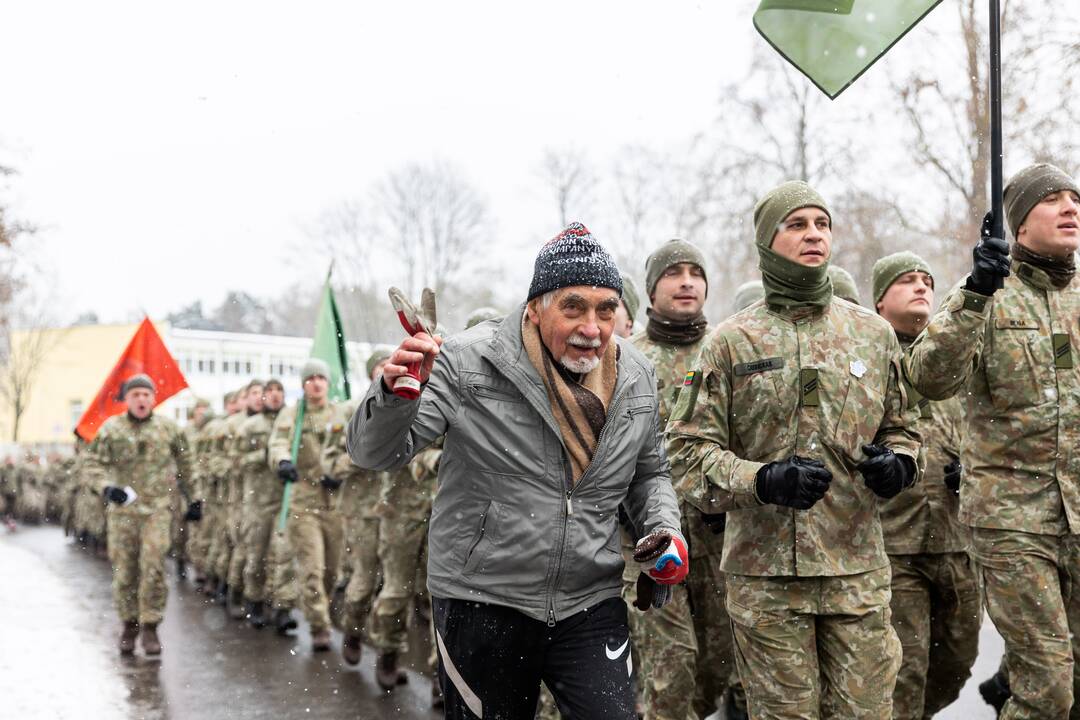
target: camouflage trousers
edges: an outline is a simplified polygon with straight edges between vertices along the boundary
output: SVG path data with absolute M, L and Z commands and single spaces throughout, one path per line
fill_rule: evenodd
M 171 508 L 167 507 L 151 510 L 138 510 L 110 508 L 108 514 L 109 556 L 113 572 L 112 586 L 115 605 L 121 620 L 126 622 L 161 623 L 166 602 L 167 590 L 164 574 L 164 561 L 170 545 Z
M 383 583 L 373 604 L 370 634 L 371 644 L 381 653 L 392 652 L 405 653 L 408 649 L 408 625 L 411 603 L 416 593 L 416 580 L 420 564 L 426 562 L 427 535 L 428 525 L 427 519 L 398 518 L 381 524 L 379 531 L 378 548 L 378 560 L 383 572 Z M 429 670 L 435 671 L 437 660 L 434 651 L 428 659 Z
M 274 583 L 274 567 L 272 548 L 275 527 L 279 508 L 274 505 L 253 505 L 247 507 L 247 517 L 244 546 L 246 555 L 243 568 L 243 585 L 245 598 L 252 602 L 263 602 L 272 598 Z
M 898 720 L 918 720 L 932 716 L 956 700 L 971 671 L 977 655 L 979 629 L 981 622 L 981 598 L 973 563 L 966 552 L 936 554 L 890 555 L 892 574 L 892 623 L 903 648 L 902 661 L 893 696 L 893 719 Z
M 267 551 L 267 578 L 268 584 L 265 591 L 266 598 L 271 602 L 274 609 L 292 609 L 298 606 L 301 593 L 297 559 L 290 540 L 288 532 L 277 532 L 276 527 L 276 516 L 271 528 L 269 547 Z
M 890 620 L 890 571 L 889 567 L 856 575 L 832 577 L 758 577 L 728 574 L 727 579 L 727 604 L 736 643 L 736 660 L 746 693 L 749 715 L 756 720 L 820 718 L 889 720 L 892 713 L 892 695 L 901 659 L 901 647 Z
M 228 582 L 230 567 L 240 530 L 240 522 L 236 508 L 229 504 L 223 504 L 221 509 L 219 517 L 220 522 L 212 542 L 211 553 L 212 559 L 211 572 L 220 579 Z
M 1076 660 L 1080 647 L 1080 592 L 1074 591 L 1080 583 L 1080 536 L 1037 535 L 1018 531 L 973 528 L 973 554 L 984 590 L 988 613 L 1005 642 L 1009 681 L 1012 695 L 999 717 L 1008 720 L 1023 718 L 1080 718 L 1080 704 L 1074 706 L 1074 697 L 1080 697 L 1080 677 Z
M 691 506 L 683 504 L 683 531 L 688 540 L 691 571 L 687 578 L 692 625 L 697 641 L 697 652 L 693 701 L 694 716 L 704 718 L 716 712 L 718 701 L 730 687 L 736 707 L 745 709 L 745 699 L 735 662 L 733 636 L 726 606 L 726 578 L 720 568 L 725 534 L 713 531 L 703 520 L 700 512 Z
M 104 539 L 106 532 L 106 510 L 102 496 L 91 487 L 85 485 L 79 488 L 75 502 L 75 516 L 74 523 L 76 532 L 83 532 L 100 539 Z
M 350 519 L 347 523 L 347 537 L 345 551 L 345 562 L 349 569 L 349 579 L 345 591 L 345 603 L 342 621 L 343 631 L 347 634 L 359 636 L 364 633 L 380 578 L 379 547 L 380 521 L 378 517 L 361 517 Z
M 305 510 L 299 508 L 290 513 L 288 521 L 288 532 L 289 542 L 296 555 L 300 580 L 303 611 L 313 633 L 330 628 L 329 601 L 334 590 L 344 542 L 344 522 L 340 512 L 330 509 Z
M 227 582 L 232 590 L 244 591 L 244 571 L 247 555 L 247 537 L 251 520 L 251 513 L 246 511 L 238 502 L 232 510 L 232 520 L 229 527 L 230 538 L 232 546 L 232 551 L 230 555 L 227 573 Z

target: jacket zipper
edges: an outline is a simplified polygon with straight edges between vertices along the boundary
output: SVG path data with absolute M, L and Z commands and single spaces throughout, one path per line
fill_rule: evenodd
M 595 464 L 591 462 L 589 467 L 579 480 L 576 487 L 573 483 L 569 463 L 564 453 L 560 449 L 560 454 L 563 458 L 564 476 L 566 483 L 566 514 L 564 518 L 554 577 L 552 582 L 548 589 L 548 616 L 547 627 L 554 627 L 556 622 L 554 607 L 554 590 L 560 578 L 568 528 L 569 517 L 573 515 L 572 504 L 572 496 L 575 489 L 580 486 Z M 599 450 L 609 428 L 611 419 L 617 417 L 617 411 L 629 388 L 637 380 L 635 374 L 624 385 L 622 390 L 611 406 L 607 415 L 609 422 L 606 422 L 597 439 L 597 450 Z

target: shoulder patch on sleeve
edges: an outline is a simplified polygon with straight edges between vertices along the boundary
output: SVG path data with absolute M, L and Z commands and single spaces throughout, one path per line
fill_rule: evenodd
M 677 421 L 685 422 L 690 420 L 695 406 L 703 375 L 700 370 L 689 370 L 683 381 L 675 408 L 672 412 L 671 419 Z

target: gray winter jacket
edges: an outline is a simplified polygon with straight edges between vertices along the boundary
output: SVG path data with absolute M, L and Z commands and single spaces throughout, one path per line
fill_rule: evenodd
M 404 465 L 419 451 L 445 433 L 445 441 L 429 530 L 428 586 L 433 596 L 510 606 L 535 619 L 552 623 L 621 593 L 623 561 L 620 551 L 619 504 L 640 532 L 680 527 L 680 516 L 660 433 L 655 374 L 650 363 L 629 343 L 619 342 L 617 382 L 593 462 L 572 488 L 570 465 L 542 380 L 523 347 L 520 323 L 523 306 L 502 321 L 488 321 L 447 339 L 419 401 L 406 401 L 386 391 L 380 381 L 373 384 L 348 425 L 348 450 L 354 462 L 364 468 L 387 471 Z

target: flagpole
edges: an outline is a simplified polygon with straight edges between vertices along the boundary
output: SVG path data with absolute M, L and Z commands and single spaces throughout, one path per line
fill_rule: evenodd
M 992 229 L 992 237 L 1004 239 L 1003 186 L 1003 162 L 1001 70 L 1001 23 L 1000 0 L 989 0 L 990 28 L 990 117 L 991 143 L 991 208 L 993 220 Z M 997 288 L 1003 287 L 1003 278 L 996 277 Z
M 291 449 L 291 462 L 296 466 L 300 444 L 306 407 L 306 398 L 302 396 L 299 401 L 294 422 Z M 278 521 L 278 531 L 283 532 L 286 527 L 290 503 L 292 487 L 296 483 L 290 482 L 285 484 Z

